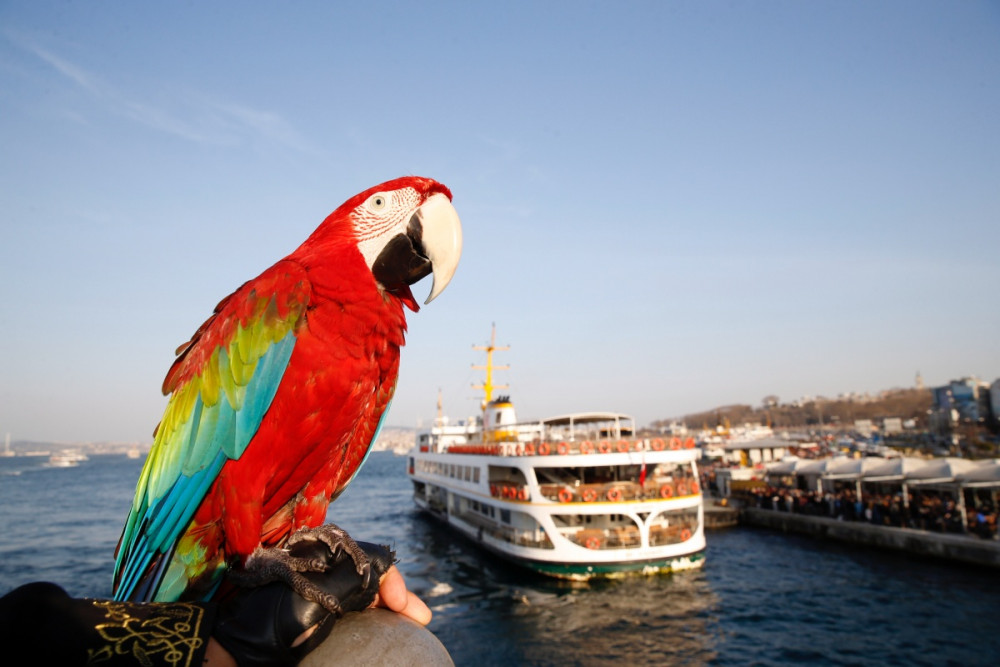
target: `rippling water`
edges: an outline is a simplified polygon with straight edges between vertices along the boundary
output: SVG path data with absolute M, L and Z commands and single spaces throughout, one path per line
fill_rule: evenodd
M 330 518 L 359 538 L 393 544 L 408 583 L 436 612 L 430 628 L 450 651 L 457 665 L 701 665 L 869 664 L 874 665 L 994 665 L 1000 663 L 1000 637 L 995 630 L 1000 608 L 1000 574 L 994 570 L 912 559 L 900 554 L 851 547 L 749 528 L 709 533 L 707 561 L 703 570 L 667 576 L 590 584 L 565 583 L 534 576 L 488 555 L 414 511 L 401 457 L 375 452 L 347 492 L 331 507 Z M 70 469 L 43 468 L 44 459 L 0 459 L 0 594 L 27 581 L 52 580 L 78 595 L 109 595 L 113 553 L 142 462 L 104 455 Z

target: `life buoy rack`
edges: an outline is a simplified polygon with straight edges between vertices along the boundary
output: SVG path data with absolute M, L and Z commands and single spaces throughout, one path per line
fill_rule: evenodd
M 581 496 L 585 502 L 592 502 L 596 500 L 598 496 L 597 492 L 591 488 L 586 488 L 581 492 Z
M 681 541 L 686 541 L 690 539 L 692 535 L 691 531 L 687 528 L 683 528 L 680 533 Z
M 623 499 L 623 495 L 621 489 L 616 488 L 612 488 L 607 491 L 606 498 L 610 501 L 615 502 L 619 502 Z
M 652 439 L 651 445 L 654 451 L 660 451 L 664 450 L 665 446 L 666 446 L 664 440 L 660 438 Z
M 550 445 L 546 442 L 541 442 L 538 446 L 538 454 L 541 456 L 546 456 L 550 454 L 551 450 Z
M 599 453 L 609 453 L 611 450 L 611 444 L 606 440 L 604 440 L 599 443 L 598 448 Z
M 524 445 L 524 454 L 527 456 L 533 456 L 535 453 L 535 447 L 534 443 L 528 443 Z
M 574 495 L 572 491 L 567 488 L 562 488 L 558 493 L 558 497 L 560 502 L 564 503 L 568 503 L 572 501 Z
M 668 482 L 660 486 L 659 492 L 660 498 L 670 498 L 674 496 L 674 491 L 672 487 Z
M 591 536 L 585 540 L 585 547 L 592 550 L 596 550 L 600 549 L 600 542 L 599 538 L 595 536 Z
M 568 454 L 569 450 L 569 445 L 565 442 L 559 442 L 556 448 L 557 453 L 560 455 L 564 455 Z
M 682 445 L 680 438 L 676 437 L 670 438 L 670 450 L 677 450 L 681 449 Z
M 629 451 L 629 445 L 628 441 L 624 440 L 618 440 L 616 447 L 618 452 L 624 453 Z
M 580 450 L 581 454 L 592 454 L 594 450 L 593 444 L 589 441 L 583 441 L 580 446 Z

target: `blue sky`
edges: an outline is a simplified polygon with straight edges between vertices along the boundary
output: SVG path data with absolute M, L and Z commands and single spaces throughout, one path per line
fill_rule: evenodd
M 450 288 L 409 321 L 410 332 L 389 425 L 413 426 L 433 416 L 438 388 L 455 418 L 474 413 L 480 345 L 495 322 L 511 370 L 502 374 L 524 419 L 597 408 L 630 412 L 642 423 L 731 403 L 910 386 L 919 370 L 930 385 L 972 374 L 991 381 L 1000 376 L 998 287 L 1000 276 L 1000 4 L 909 2 L 192 3 L 188 4 L 9 2 L 0 5 L 0 427 L 15 439 L 147 441 L 166 404 L 158 389 L 178 344 L 186 340 L 221 298 L 297 246 L 331 210 L 359 190 L 406 173 L 430 176 L 450 185 L 466 231 L 463 261 Z

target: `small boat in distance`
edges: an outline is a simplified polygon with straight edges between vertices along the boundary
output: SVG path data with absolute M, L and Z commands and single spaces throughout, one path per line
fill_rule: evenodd
M 63 450 L 52 453 L 49 458 L 48 466 L 61 468 L 74 467 L 78 466 L 80 462 L 88 461 L 89 457 L 84 453 L 78 450 L 72 449 L 67 450 Z
M 407 460 L 407 473 L 413 484 L 415 505 L 489 551 L 544 575 L 582 581 L 597 577 L 619 577 L 631 573 L 648 574 L 700 567 L 705 559 L 704 512 L 696 460 L 698 452 L 692 439 L 638 437 L 632 417 L 614 412 L 577 413 L 519 424 L 509 397 L 492 398 L 492 355 L 496 348 L 494 329 L 487 355 L 483 417 L 452 425 L 440 412 L 432 428 L 420 431 Z

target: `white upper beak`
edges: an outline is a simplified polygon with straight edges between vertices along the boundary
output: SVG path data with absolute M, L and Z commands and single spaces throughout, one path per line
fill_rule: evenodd
M 432 265 L 433 282 L 431 292 L 424 303 L 428 304 L 444 290 L 451 280 L 458 265 L 462 249 L 462 233 L 461 224 L 457 212 L 446 195 L 438 193 L 431 196 L 418 209 L 422 227 L 422 245 Z

